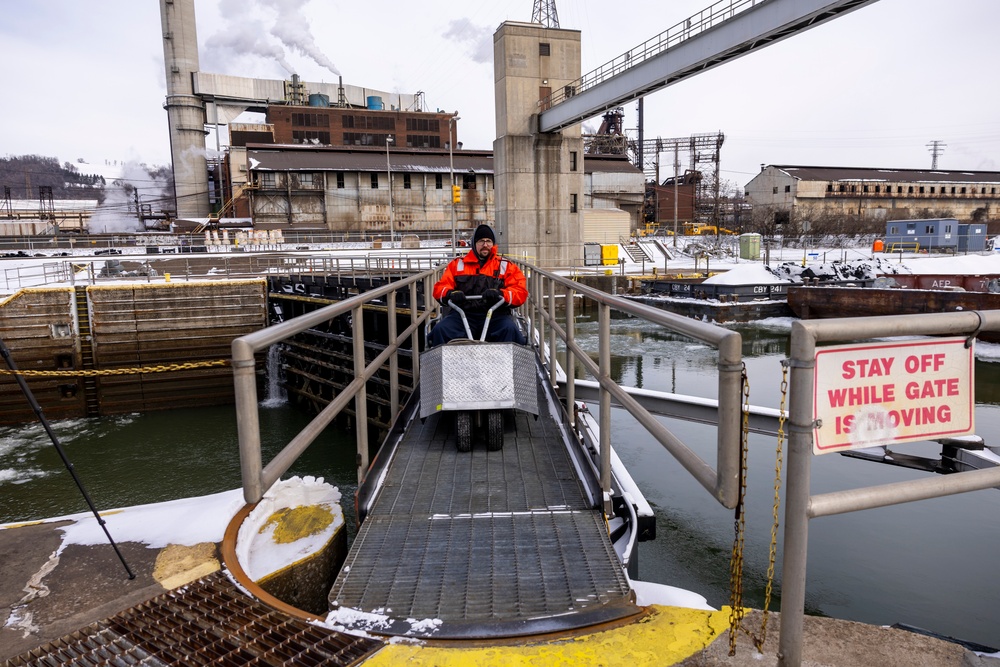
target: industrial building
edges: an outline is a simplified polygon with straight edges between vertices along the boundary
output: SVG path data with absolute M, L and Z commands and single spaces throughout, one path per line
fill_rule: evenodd
M 816 220 L 826 216 L 853 216 L 880 222 L 891 220 L 929 217 L 948 217 L 967 222 L 983 222 L 1000 217 L 1000 172 L 802 166 L 768 165 L 745 186 L 745 194 L 755 208 L 788 213 L 790 222 L 809 219 Z
M 496 214 L 493 151 L 403 147 L 383 141 L 382 146 L 257 143 L 231 147 L 226 160 L 227 190 L 234 197 L 233 216 L 253 219 L 255 227 L 262 229 L 319 230 L 397 238 L 406 233 L 445 232 L 451 229 L 453 207 L 456 227 L 462 233 L 482 223 L 494 224 Z M 613 210 L 626 221 L 626 233 L 637 226 L 644 184 L 642 174 L 623 156 L 581 155 L 578 168 L 584 175 L 583 195 L 578 201 L 566 200 L 566 210 Z M 234 143 L 242 142 L 241 133 L 256 138 L 279 135 L 280 118 L 294 116 L 295 112 L 268 117 L 279 122 L 266 126 L 241 126 L 233 131 Z M 393 112 L 366 112 L 377 118 Z M 457 195 L 452 189 L 452 182 L 458 187 Z
M 266 113 L 267 123 L 273 127 L 275 142 L 285 144 L 342 145 L 351 146 L 385 146 L 387 142 L 400 147 L 423 148 L 442 148 L 448 145 L 451 114 L 404 111 L 399 109 L 377 112 L 383 108 L 381 98 L 373 96 L 365 110 L 343 107 L 330 107 L 326 95 L 315 95 L 316 103 L 307 107 L 287 105 L 269 106 Z

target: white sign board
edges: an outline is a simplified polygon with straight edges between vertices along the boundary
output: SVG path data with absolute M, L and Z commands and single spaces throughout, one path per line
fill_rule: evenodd
M 966 347 L 966 337 L 836 346 L 820 348 L 815 356 L 813 410 L 814 455 L 890 444 L 968 435 L 974 432 L 974 351 L 972 346 Z

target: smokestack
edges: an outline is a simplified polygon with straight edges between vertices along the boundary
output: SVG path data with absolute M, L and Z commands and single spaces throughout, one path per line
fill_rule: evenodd
M 177 218 L 207 217 L 210 211 L 207 163 L 205 156 L 205 105 L 193 92 L 193 76 L 199 69 L 194 0 L 160 0 L 160 7 L 167 92 L 164 106 L 167 112 L 174 180 L 174 190 Z

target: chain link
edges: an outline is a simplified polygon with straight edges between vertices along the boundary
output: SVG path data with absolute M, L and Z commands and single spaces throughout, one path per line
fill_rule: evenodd
M 25 377 L 86 377 L 156 373 L 214 367 L 222 367 L 230 365 L 231 361 L 227 359 L 138 367 L 108 369 L 76 370 L 22 370 L 12 371 L 8 369 L 0 369 L 0 375 L 17 375 Z

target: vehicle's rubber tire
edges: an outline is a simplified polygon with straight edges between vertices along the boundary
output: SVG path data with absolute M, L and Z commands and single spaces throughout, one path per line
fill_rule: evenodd
M 488 451 L 497 451 L 502 449 L 504 436 L 504 425 L 503 412 L 500 410 L 492 410 L 487 412 L 487 447 Z
M 455 429 L 456 433 L 456 445 L 459 452 L 469 452 L 472 448 L 472 425 L 471 414 L 467 411 L 460 411 L 456 413 Z

